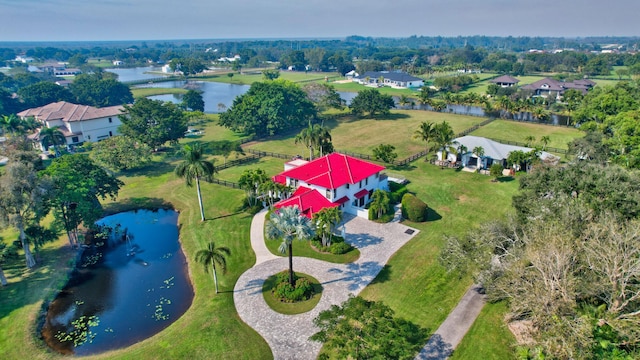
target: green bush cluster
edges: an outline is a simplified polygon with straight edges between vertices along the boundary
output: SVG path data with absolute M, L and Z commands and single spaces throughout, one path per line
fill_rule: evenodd
M 408 194 L 408 190 L 404 184 L 399 184 L 395 182 L 390 181 L 388 182 L 390 198 L 391 203 L 396 204 L 400 203 L 403 197 L 407 192 Z
M 426 221 L 428 208 L 427 204 L 413 195 L 406 193 L 402 198 L 402 213 L 403 217 L 408 219 L 414 222 L 422 222 Z
M 347 253 L 353 250 L 354 248 L 353 246 L 345 242 L 343 238 L 335 235 L 332 239 L 330 246 L 322 246 L 322 242 L 320 237 L 317 237 L 311 240 L 313 246 L 317 249 L 322 252 L 328 252 L 335 255 L 339 255 Z
M 303 277 L 299 277 L 294 274 L 295 287 L 289 283 L 289 275 L 288 270 L 280 273 L 276 274 L 276 285 L 273 291 L 274 296 L 283 302 L 296 302 L 306 300 L 313 296 L 313 286 L 309 281 L 309 280 Z

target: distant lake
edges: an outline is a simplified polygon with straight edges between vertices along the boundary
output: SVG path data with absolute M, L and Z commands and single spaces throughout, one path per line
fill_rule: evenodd
M 158 74 L 148 74 L 145 72 L 156 71 L 161 71 L 161 67 L 154 67 L 150 66 L 148 67 L 122 68 L 114 68 L 104 69 L 106 71 L 117 74 L 119 82 L 124 82 L 142 80 L 156 78 L 162 76 Z

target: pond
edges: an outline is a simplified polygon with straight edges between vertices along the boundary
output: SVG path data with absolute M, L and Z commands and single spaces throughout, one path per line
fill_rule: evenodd
M 142 80 L 157 78 L 163 75 L 147 73 L 152 71 L 157 72 L 161 71 L 161 67 L 155 67 L 149 66 L 147 67 L 123 68 L 115 68 L 105 69 L 105 71 L 111 72 L 117 74 L 119 82 L 126 82 Z
M 45 342 L 53 349 L 63 354 L 90 355 L 129 346 L 145 339 L 161 331 L 182 316 L 191 305 L 194 294 L 187 272 L 186 260 L 178 240 L 177 212 L 170 210 L 141 210 L 113 215 L 100 220 L 99 224 L 120 230 L 105 241 L 95 240 L 96 245 L 85 249 L 68 283 L 49 305 L 42 331 Z

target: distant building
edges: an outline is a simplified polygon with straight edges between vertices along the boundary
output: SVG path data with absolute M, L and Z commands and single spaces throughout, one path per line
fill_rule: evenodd
M 424 80 L 420 78 L 415 77 L 403 72 L 391 72 L 385 71 L 379 72 L 369 71 L 361 75 L 353 77 L 353 80 L 363 85 L 370 86 L 388 86 L 400 88 L 418 88 L 424 86 Z
M 563 95 L 566 90 L 573 89 L 577 90 L 584 94 L 596 85 L 595 82 L 588 79 L 582 79 L 569 82 L 561 81 L 550 78 L 545 78 L 530 84 L 522 86 L 521 89 L 533 91 L 533 95 L 543 97 L 554 96 L 559 99 Z
M 489 82 L 497 85 L 504 88 L 505 87 L 509 87 L 516 86 L 517 84 L 520 80 L 511 76 L 507 75 L 503 75 L 496 78 L 489 81 Z
M 119 134 L 118 127 L 122 124 L 118 116 L 123 114 L 124 107 L 120 106 L 97 108 L 90 106 L 73 104 L 66 102 L 56 102 L 40 107 L 25 110 L 17 114 L 22 119 L 33 117 L 44 126 L 50 128 L 58 128 L 65 136 L 67 145 L 79 145 L 86 141 L 91 142 L 96 142 Z M 39 132 L 29 137 L 42 145 L 40 142 Z
M 114 66 L 121 66 L 125 63 L 123 61 L 119 60 L 115 60 L 112 62 Z

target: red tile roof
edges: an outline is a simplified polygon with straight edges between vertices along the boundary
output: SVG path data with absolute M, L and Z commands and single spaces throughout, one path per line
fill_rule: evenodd
M 304 165 L 283 172 L 273 178 L 277 182 L 284 182 L 286 177 L 300 180 L 312 185 L 315 185 L 330 189 L 336 189 L 346 184 L 354 184 L 364 179 L 385 169 L 384 167 L 379 165 L 339 153 L 333 153 L 314 160 Z
M 276 208 L 280 208 L 288 206 L 297 206 L 303 215 L 309 218 L 312 218 L 313 214 L 325 208 L 340 206 L 340 204 L 331 202 L 316 190 L 311 189 L 306 187 L 300 186 L 289 199 L 280 201 L 273 206 Z

